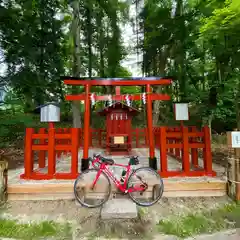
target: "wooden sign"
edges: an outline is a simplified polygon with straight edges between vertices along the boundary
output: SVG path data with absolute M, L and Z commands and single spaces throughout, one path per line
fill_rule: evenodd
M 176 103 L 174 104 L 175 114 L 175 120 L 181 121 L 188 120 L 189 120 L 189 116 L 188 103 Z
M 240 148 L 240 131 L 235 131 L 231 132 L 227 132 L 227 143 L 230 148 Z
M 114 137 L 114 144 L 124 144 L 124 137 L 122 136 L 116 136 L 118 137 Z
M 47 103 L 47 104 L 40 106 L 40 121 L 43 122 L 59 122 L 60 120 L 60 106 L 59 108 L 58 104 L 52 103 Z

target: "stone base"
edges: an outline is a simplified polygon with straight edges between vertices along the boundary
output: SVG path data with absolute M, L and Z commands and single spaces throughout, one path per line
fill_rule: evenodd
M 155 169 L 153 170 L 157 170 L 157 158 L 155 157 L 153 158 L 149 157 L 149 167 Z
M 103 220 L 116 219 L 130 219 L 137 218 L 138 214 L 137 208 L 136 204 L 132 201 L 128 199 L 111 199 L 106 202 L 102 208 L 101 213 L 101 217 Z
M 89 168 L 89 164 L 90 158 L 85 159 L 83 158 L 82 157 L 81 164 L 81 170 L 82 172 L 88 169 Z

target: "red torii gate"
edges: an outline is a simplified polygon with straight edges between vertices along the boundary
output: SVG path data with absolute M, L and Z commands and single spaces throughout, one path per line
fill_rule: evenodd
M 157 160 L 155 156 L 155 148 L 153 132 L 152 113 L 152 100 L 171 100 L 170 96 L 166 94 L 162 94 L 152 93 L 151 85 L 171 85 L 173 79 L 161 77 L 122 78 L 94 78 L 96 79 L 82 78 L 82 79 L 70 77 L 63 77 L 65 85 L 85 86 L 85 93 L 76 95 L 67 95 L 65 100 L 72 101 L 81 100 L 85 101 L 84 124 L 84 141 L 83 156 L 81 164 L 81 170 L 83 171 L 89 168 L 89 158 L 88 154 L 89 146 L 90 119 L 90 94 L 91 86 L 116 86 L 116 95 L 112 96 L 112 100 L 121 101 L 123 97 L 120 92 L 120 86 L 146 86 L 146 90 L 147 122 L 148 128 L 149 150 L 149 166 L 156 170 L 157 170 Z M 108 95 L 103 95 L 101 96 L 96 96 L 95 99 L 99 101 L 103 101 L 108 100 Z M 135 94 L 131 96 L 132 100 L 141 100 L 143 94 Z

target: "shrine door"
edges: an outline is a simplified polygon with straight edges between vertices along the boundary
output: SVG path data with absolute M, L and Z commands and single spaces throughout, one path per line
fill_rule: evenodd
M 127 112 L 110 112 L 107 118 L 107 126 L 106 126 L 108 134 L 111 135 L 129 135 L 131 131 L 131 118 L 128 114 Z

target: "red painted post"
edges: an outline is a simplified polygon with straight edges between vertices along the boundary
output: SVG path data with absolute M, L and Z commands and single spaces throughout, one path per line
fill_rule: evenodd
M 49 124 L 49 128 L 54 128 L 54 122 L 49 122 L 48 126 Z
M 175 154 L 176 158 L 180 158 L 180 148 L 176 148 L 175 150 Z M 176 143 L 180 143 L 179 139 L 176 139 Z
M 174 154 L 175 158 L 179 159 L 180 153 L 179 148 L 174 148 Z M 177 138 L 174 138 L 174 143 L 179 143 L 179 138 L 175 137 Z M 178 133 L 178 128 L 175 127 L 174 130 L 175 133 Z
M 160 163 L 161 169 L 161 174 L 166 177 L 168 169 L 167 156 L 167 142 L 166 127 L 160 127 L 159 132 L 159 138 L 160 146 L 159 144 L 160 154 L 160 159 L 161 165 Z
M 27 179 L 31 179 L 31 178 L 33 171 L 34 164 L 33 157 L 32 144 L 33 142 L 32 135 L 34 132 L 33 128 L 26 128 L 25 137 L 25 146 L 24 163 L 24 170 L 25 170 L 23 175 L 21 175 L 21 178 Z
M 67 139 L 61 139 L 60 143 L 62 144 L 60 145 L 64 144 L 62 145 L 69 144 L 69 140 Z M 68 128 L 63 128 L 62 130 L 61 128 L 61 133 L 66 134 L 68 134 Z M 64 154 L 62 155 L 67 155 L 68 151 L 69 150 L 63 150 L 60 152 Z
M 183 131 L 184 126 L 184 122 L 182 121 L 180 121 L 180 123 L 179 132 L 182 133 L 182 145 L 183 143 L 183 133 L 184 129 Z M 183 147 L 180 151 L 180 158 L 182 161 L 183 164 L 183 157 L 184 159 L 183 154 Z
M 157 160 L 155 156 L 155 150 L 154 139 L 153 130 L 152 107 L 152 102 L 151 97 L 152 91 L 151 86 L 152 85 L 148 84 L 146 86 L 147 97 L 146 95 L 147 105 L 147 119 L 148 133 L 149 139 L 148 137 L 149 145 L 149 166 L 156 170 L 157 170 Z
M 85 104 L 84 121 L 84 137 L 83 152 L 83 156 L 81 170 L 83 171 L 89 168 L 88 154 L 89 148 L 89 142 L 90 122 L 90 97 L 89 99 L 90 92 L 90 88 L 91 88 L 89 84 L 86 84 L 85 89 Z
M 121 93 L 120 86 L 116 86 L 115 89 L 115 93 L 116 95 L 120 95 Z
M 170 138 L 172 139 L 169 139 L 169 143 L 173 144 L 174 142 L 174 138 Z M 174 149 L 172 148 L 170 148 L 170 153 L 173 154 L 174 154 Z
M 78 140 L 79 133 L 79 129 L 77 128 L 72 128 L 71 131 L 71 144 L 72 148 L 71 153 L 71 174 L 73 175 L 77 175 L 78 173 L 78 154 L 79 138 Z
M 53 178 L 55 174 L 56 170 L 56 161 L 55 144 L 55 129 L 53 128 L 49 128 L 48 141 L 48 175 L 52 177 Z
M 204 128 L 203 126 L 204 138 L 204 142 L 205 146 L 204 151 L 204 160 L 203 158 L 204 164 L 204 169 L 206 172 L 206 173 L 211 175 L 212 173 L 212 162 L 211 145 L 210 130 L 206 125 Z
M 181 158 L 180 153 L 180 148 L 176 148 L 175 151 L 175 156 L 178 160 L 179 159 Z M 182 142 L 178 139 L 180 138 L 176 138 L 175 142 L 177 143 L 181 143 Z M 180 133 L 179 128 L 176 127 L 175 130 L 175 132 L 179 133 L 179 131 Z
M 41 150 L 39 151 L 39 155 L 38 162 L 39 168 L 45 168 L 46 164 L 45 160 L 46 156 L 46 154 L 45 150 Z M 40 139 L 40 145 L 45 145 L 46 143 L 46 139 Z M 40 128 L 39 133 L 40 134 L 44 134 L 45 132 L 45 128 Z
M 191 161 L 193 166 L 197 168 L 199 164 L 198 163 L 198 149 L 196 148 L 192 148 L 191 151 Z M 197 132 L 197 128 L 196 127 L 192 127 L 192 132 Z M 196 138 L 192 137 L 194 138 L 191 138 L 191 143 L 194 143 Z
M 59 144 L 61 145 L 62 144 L 64 140 L 62 139 L 56 139 L 55 141 L 56 145 L 60 145 Z M 57 158 L 58 157 L 60 157 L 63 151 L 61 150 L 60 150 L 56 151 Z M 62 129 L 61 128 L 57 128 L 59 129 L 56 129 L 56 133 L 62 133 Z
M 147 104 L 147 117 L 148 133 L 149 139 L 148 137 L 149 145 L 149 154 L 150 158 L 154 158 L 155 156 L 154 142 L 153 135 L 153 131 L 152 108 L 151 94 L 152 92 L 151 87 L 148 83 L 146 86 L 147 98 L 146 96 Z
M 182 154 L 183 152 L 182 159 L 182 168 L 184 172 L 186 175 L 186 177 L 189 173 L 190 171 L 190 167 L 189 150 L 189 143 L 188 128 L 186 127 L 182 127 L 182 135 L 183 143 L 183 147 Z

